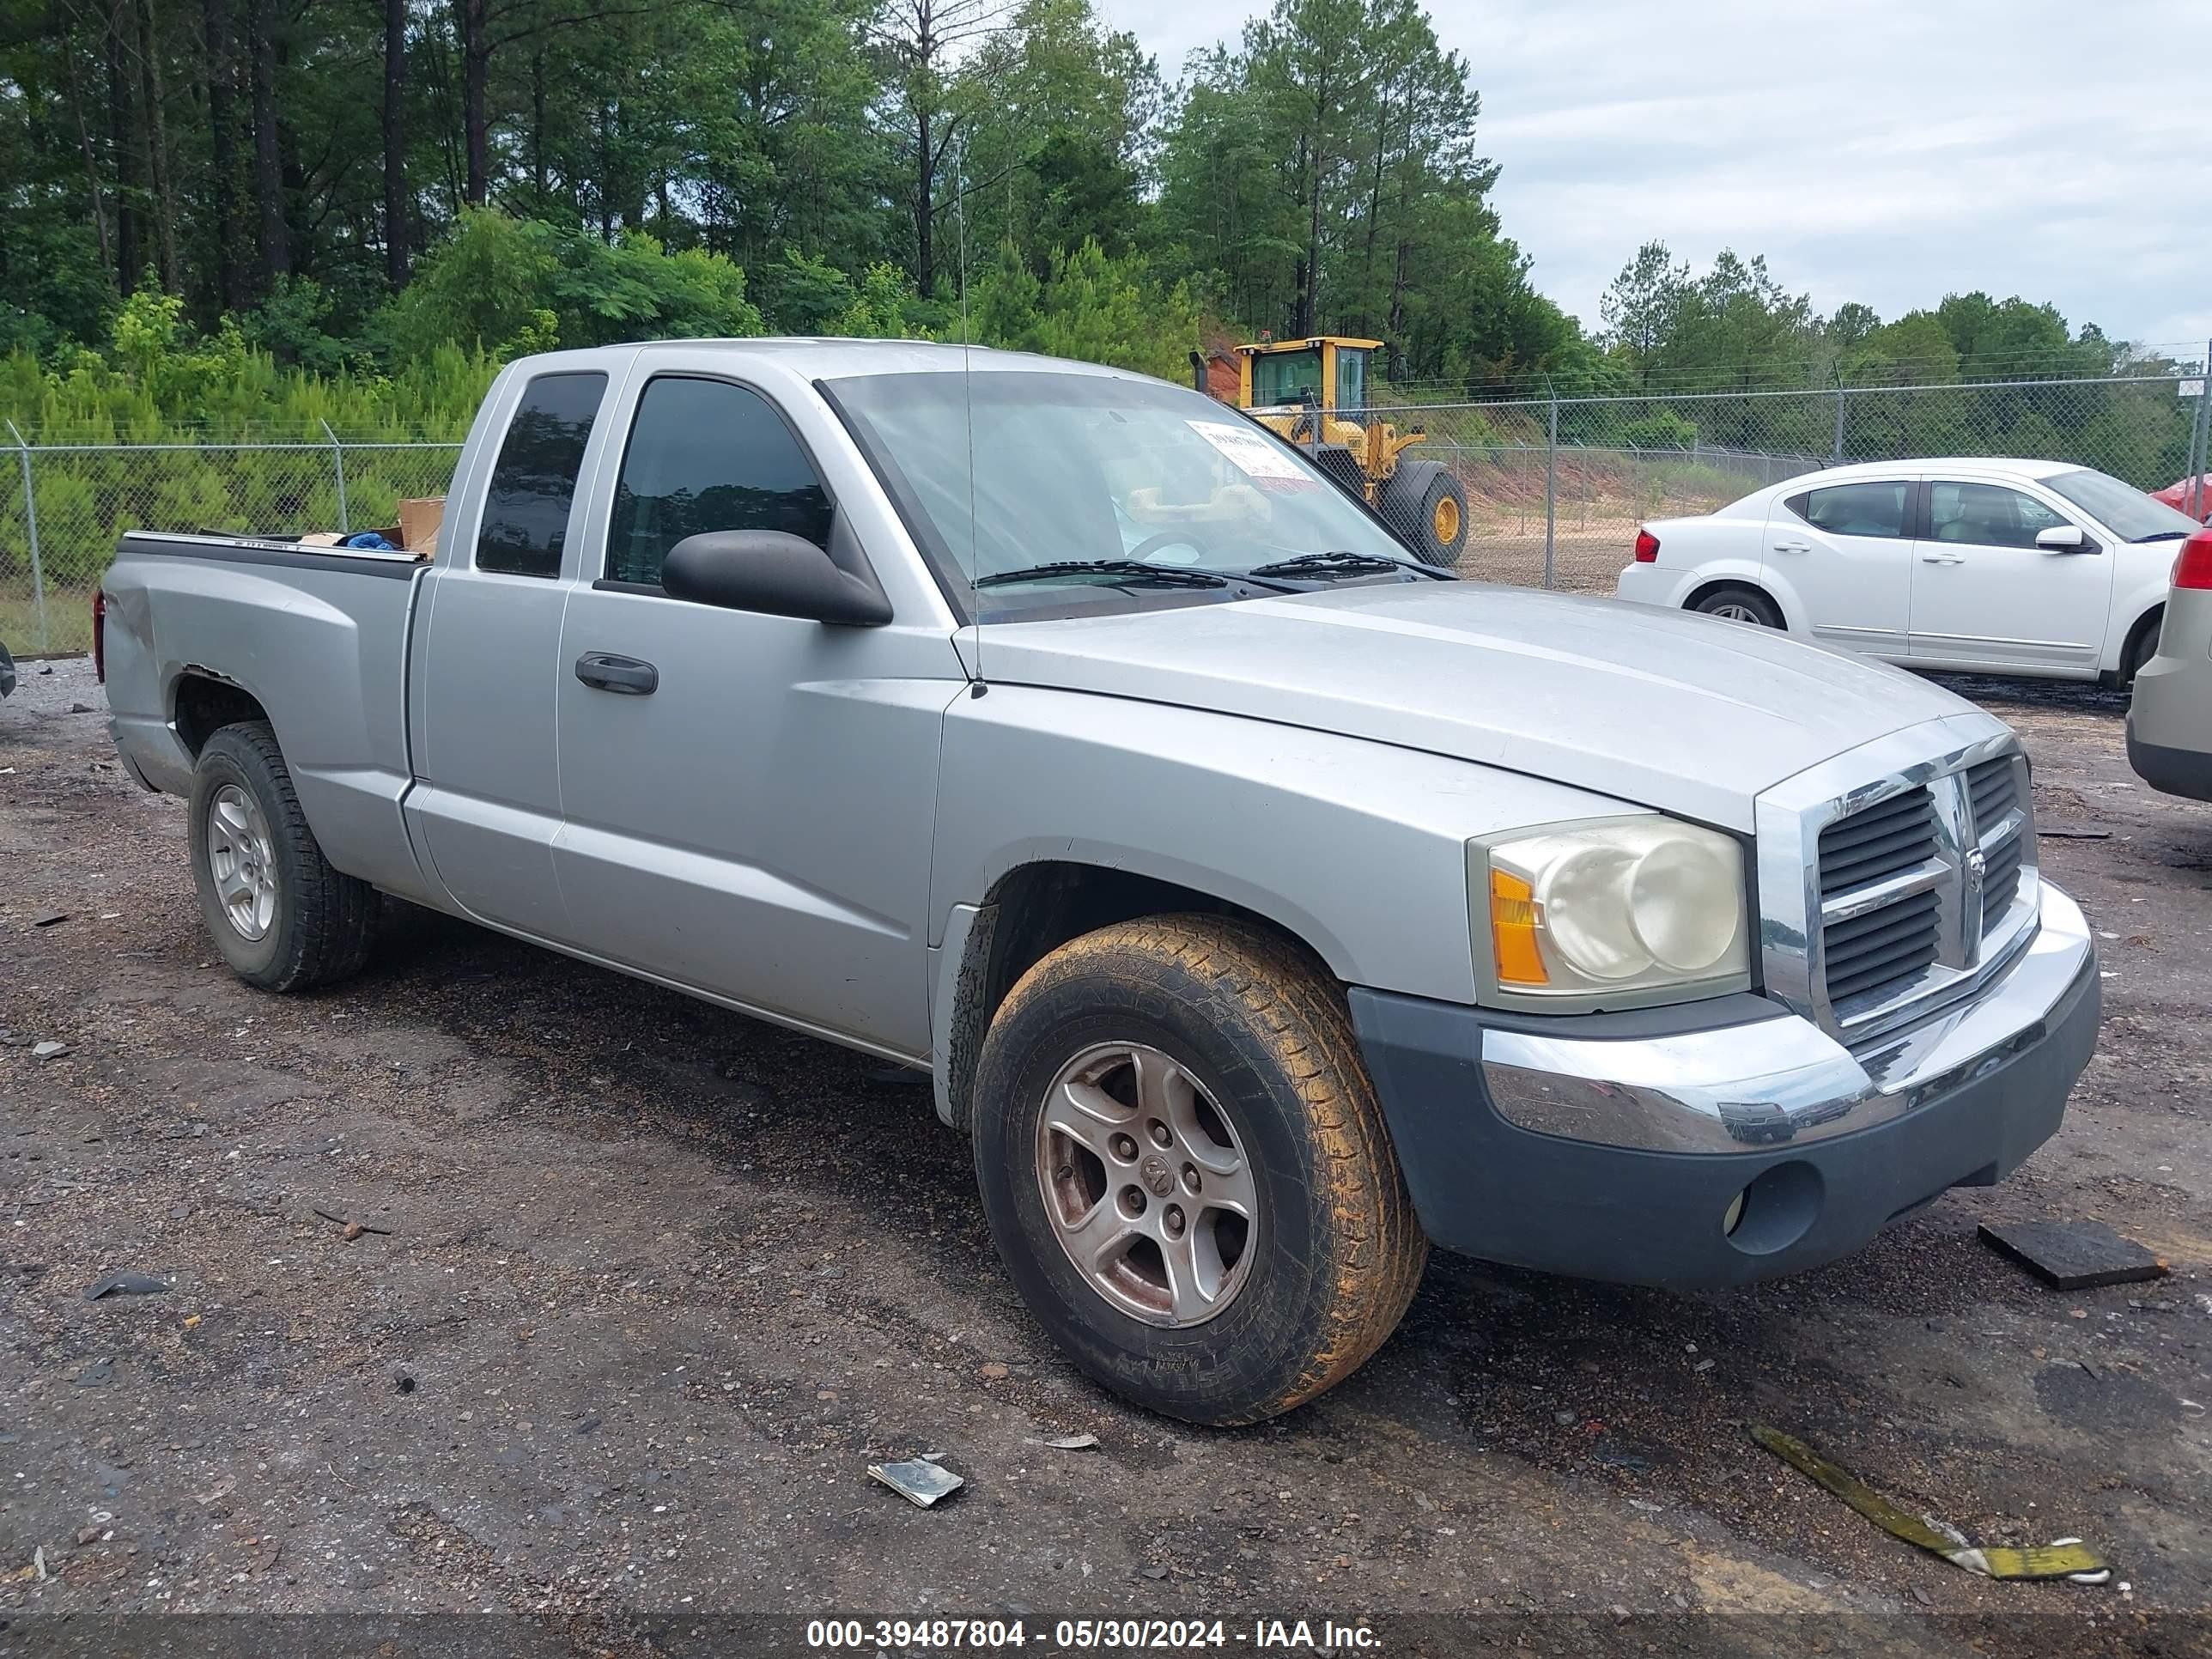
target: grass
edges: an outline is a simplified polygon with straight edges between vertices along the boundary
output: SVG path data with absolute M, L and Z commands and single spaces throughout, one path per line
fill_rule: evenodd
M 51 642 L 42 647 L 40 642 L 36 606 L 28 594 L 0 593 L 0 641 L 18 661 L 34 655 L 70 655 L 88 653 L 91 646 L 90 597 L 88 592 L 67 591 L 48 593 L 46 610 Z

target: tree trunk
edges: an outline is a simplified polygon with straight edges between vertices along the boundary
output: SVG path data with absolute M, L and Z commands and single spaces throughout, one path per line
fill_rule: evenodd
M 1304 280 L 1299 297 L 1297 334 L 1309 337 L 1318 332 L 1317 314 L 1323 168 L 1323 156 L 1317 132 L 1309 190 L 1309 226 L 1304 266 Z
M 134 104 L 125 57 L 125 0 L 112 0 L 104 36 L 105 64 L 110 100 L 108 138 L 117 194 L 116 271 L 119 293 L 126 296 L 134 292 L 141 274 L 143 191 L 137 175 L 136 147 L 132 141 Z
M 407 0 L 385 0 L 384 81 L 381 125 L 383 161 L 384 234 L 387 283 L 396 292 L 408 282 L 410 231 L 410 194 L 407 185 L 404 129 L 404 106 L 408 9 Z
M 229 0 L 204 0 L 212 185 L 211 199 L 219 300 L 224 310 L 240 310 L 248 303 L 236 242 L 237 185 L 235 89 L 235 58 Z
M 463 119 L 466 161 L 465 201 L 480 208 L 488 202 L 489 178 L 488 131 L 488 72 L 490 51 L 487 0 L 458 0 L 463 58 Z
M 87 175 L 90 208 L 102 269 L 112 268 L 113 254 L 106 201 L 101 181 L 96 152 L 84 114 L 84 100 L 78 78 L 76 55 L 72 52 L 64 54 L 69 82 L 70 106 L 78 135 Z
M 276 97 L 276 0 L 250 0 L 248 19 L 254 184 L 257 208 L 258 269 L 258 291 L 265 295 L 290 268 L 290 251 L 283 191 Z
M 531 148 L 533 183 L 537 199 L 534 211 L 544 212 L 548 185 L 544 140 L 546 113 L 543 50 L 539 48 L 533 52 L 532 68 L 532 119 Z
M 181 293 L 181 274 L 176 237 L 174 198 L 171 189 L 164 107 L 152 16 L 152 0 L 136 0 L 135 9 L 143 113 L 139 136 L 145 152 L 147 177 L 150 182 L 161 276 L 166 292 Z
M 933 161 L 931 112 L 919 82 L 914 102 L 917 133 L 915 216 L 916 246 L 915 275 L 918 289 L 925 300 L 933 293 L 934 279 L 933 227 Z

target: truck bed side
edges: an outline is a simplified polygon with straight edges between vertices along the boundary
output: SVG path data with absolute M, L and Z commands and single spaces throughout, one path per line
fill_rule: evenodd
M 315 550 L 254 539 L 131 533 L 105 580 L 107 682 L 115 738 L 124 758 L 149 787 L 185 794 L 205 730 L 194 711 L 216 708 L 235 717 L 242 692 L 272 723 L 308 820 L 333 866 L 398 894 L 428 896 L 398 805 L 411 780 L 404 719 L 407 643 L 414 598 L 424 566 L 407 558 Z

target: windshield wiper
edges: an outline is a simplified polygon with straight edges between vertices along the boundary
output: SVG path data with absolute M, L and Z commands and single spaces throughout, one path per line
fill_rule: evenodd
M 1455 580 L 1449 574 L 1436 568 L 1371 552 L 1334 550 L 1306 554 L 1253 567 L 1248 574 L 1262 576 L 1285 576 L 1352 574 L 1405 569 L 1435 580 Z
M 973 586 L 979 588 L 1040 580 L 1100 574 L 1142 579 L 1157 585 L 1216 587 L 1229 586 L 1226 577 L 1188 567 L 1164 566 L 1131 559 L 1058 560 L 975 577 Z
M 2172 529 L 2154 532 L 2131 539 L 2130 544 L 2141 544 L 2169 539 L 2182 539 L 2191 532 L 2179 529 Z

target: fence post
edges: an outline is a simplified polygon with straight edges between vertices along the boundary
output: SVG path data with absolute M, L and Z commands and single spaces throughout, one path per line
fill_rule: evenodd
M 23 483 L 27 537 L 40 650 L 42 653 L 51 650 L 51 637 L 44 588 L 41 556 L 35 514 L 33 479 L 29 447 L 11 418 L 5 422 L 18 447 Z
M 2203 369 L 2199 380 L 2200 389 L 2191 440 L 2188 490 L 2185 498 L 2194 501 L 2190 515 L 2203 522 L 2207 512 L 2203 477 L 2208 466 L 2212 466 L 2212 341 L 2208 341 Z
M 1544 569 L 1544 587 L 1548 591 L 1555 586 L 1556 473 L 1558 402 L 1555 390 L 1547 385 L 1549 397 L 1547 456 L 1546 526 Z
M 1844 461 L 1845 428 L 1845 389 L 1842 383 L 1839 370 L 1836 392 L 1836 406 L 1832 465 L 1841 465 Z
M 318 419 L 332 447 L 339 532 L 343 535 L 350 533 L 342 444 L 326 420 Z

